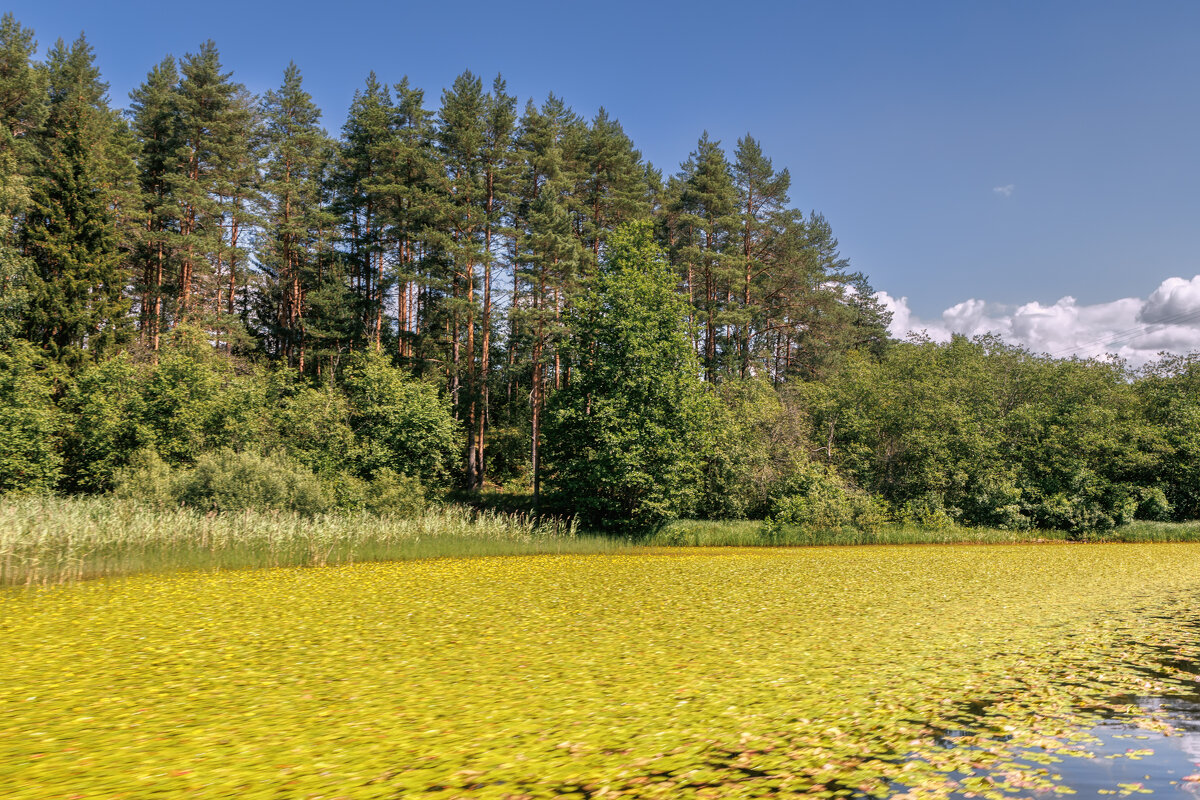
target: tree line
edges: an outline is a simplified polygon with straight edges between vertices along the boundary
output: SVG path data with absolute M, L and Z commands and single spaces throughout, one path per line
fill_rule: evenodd
M 490 429 L 525 424 L 535 453 L 546 399 L 571 379 L 563 317 L 594 273 L 610 233 L 622 223 L 650 219 L 677 272 L 706 378 L 818 375 L 832 351 L 884 340 L 886 319 L 862 275 L 851 272 L 825 219 L 790 208 L 788 171 L 775 169 L 751 136 L 740 139 L 732 158 L 705 134 L 678 172 L 664 179 L 604 109 L 587 121 L 554 95 L 520 109 L 499 75 L 489 84 L 467 71 L 458 77 L 432 110 L 405 77 L 392 85 L 371 74 L 354 96 L 339 138 L 330 137 L 294 63 L 285 69 L 279 88 L 255 98 L 226 70 L 213 43 L 154 66 L 122 112 L 113 108 L 86 39 L 56 43 L 38 64 L 34 35 L 8 15 L 0 26 L 0 124 L 3 146 L 7 316 L 13 331 L 73 367 L 131 347 L 157 352 L 166 334 L 179 326 L 198 325 L 218 349 L 268 358 L 313 381 L 338 374 L 348 355 L 367 350 L 388 353 L 397 365 L 441 383 L 465 436 L 462 483 L 478 489 L 488 477 Z
M 223 470 L 311 477 L 305 506 L 413 507 L 414 498 L 506 486 L 533 510 L 583 514 L 592 525 L 645 526 L 671 516 L 770 517 L 794 524 L 870 525 L 881 519 L 1010 527 L 1105 527 L 1135 518 L 1189 518 L 1198 514 L 1189 423 L 1197 409 L 1191 359 L 1165 359 L 1137 374 L 1118 362 L 1049 359 L 991 339 L 895 342 L 887 337 L 888 316 L 864 276 L 852 270 L 824 216 L 792 206 L 791 180 L 748 134 L 729 152 L 705 133 L 674 174 L 653 167 L 605 110 L 586 120 L 555 95 L 520 106 L 499 75 L 489 83 L 464 71 L 433 105 L 404 77 L 391 84 L 371 73 L 354 95 L 339 136 L 329 135 L 294 63 L 284 69 L 279 87 L 255 98 L 222 63 L 214 43 L 153 66 L 124 109 L 114 108 L 86 38 L 54 44 L 39 62 L 34 33 L 6 14 L 0 33 L 0 491 L 163 492 Z

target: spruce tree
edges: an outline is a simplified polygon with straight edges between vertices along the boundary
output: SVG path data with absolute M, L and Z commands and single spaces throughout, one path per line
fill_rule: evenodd
M 36 47 L 33 31 L 20 25 L 9 12 L 0 21 L 0 346 L 25 330 L 32 265 L 18 247 L 16 223 L 29 201 L 29 174 L 34 161 L 34 136 L 46 114 L 45 74 L 32 60 Z
M 128 304 L 122 293 L 125 285 L 115 211 L 116 193 L 111 180 L 117 168 L 113 162 L 129 156 L 118 144 L 118 120 L 107 104 L 107 86 L 100 79 L 91 47 L 82 36 L 68 48 L 61 40 L 49 52 L 47 67 L 49 104 L 46 119 L 34 136 L 37 167 L 31 181 L 30 200 L 23 233 L 24 246 L 33 263 L 26 328 L 28 336 L 59 359 L 78 364 L 85 348 L 97 354 L 125 338 Z

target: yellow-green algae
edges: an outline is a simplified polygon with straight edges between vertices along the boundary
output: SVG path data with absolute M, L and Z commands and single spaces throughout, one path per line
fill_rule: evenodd
M 995 797 L 1055 783 L 1053 753 L 1087 754 L 1080 706 L 1112 707 L 1116 696 L 1161 693 L 1190 674 L 1161 678 L 1164 657 L 1194 659 L 1200 580 L 1200 544 L 1161 545 L 936 547 L 774 550 L 679 550 L 610 555 L 451 559 L 338 567 L 160 575 L 0 593 L 0 793 L 6 798 L 314 798 L 630 796 L 651 797 L 736 797 L 786 793 L 942 796 L 956 787 Z M 957 747 L 944 747 L 946 731 L 958 731 Z

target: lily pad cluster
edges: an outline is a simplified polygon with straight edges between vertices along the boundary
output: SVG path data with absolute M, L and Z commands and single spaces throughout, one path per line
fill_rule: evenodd
M 1200 544 L 1165 545 L 809 548 L 797 550 L 663 550 L 613 554 L 412 561 L 337 567 L 155 575 L 0 593 L 0 783 L 11 800 L 58 798 L 749 797 L 781 793 L 818 796 L 1009 797 L 1062 786 L 1055 767 L 1061 759 L 1089 757 L 1087 729 L 1097 718 L 1119 716 L 1153 730 L 1170 727 L 1134 700 L 1195 687 Z

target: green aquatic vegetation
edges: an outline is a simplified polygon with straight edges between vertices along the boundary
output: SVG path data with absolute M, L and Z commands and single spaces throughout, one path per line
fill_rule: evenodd
M 956 790 L 994 798 L 1056 785 L 1056 759 L 1088 757 L 1087 727 L 1097 715 L 1122 714 L 1155 731 L 1167 723 L 1129 702 L 1134 696 L 1167 694 L 1196 659 L 1200 545 L 1170 545 L 677 549 L 611 554 L 427 560 L 331 567 L 153 575 L 0 592 L 0 777 L 6 798 L 222 797 L 748 797 L 779 793 L 940 798 Z

